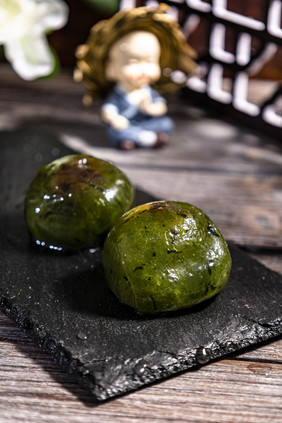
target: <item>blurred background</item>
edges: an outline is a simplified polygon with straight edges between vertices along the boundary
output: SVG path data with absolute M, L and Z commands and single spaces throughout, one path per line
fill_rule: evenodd
M 70 12 L 68 22 L 62 29 L 55 31 L 49 35 L 49 39 L 50 43 L 54 48 L 60 59 L 61 66 L 66 67 L 73 68 L 75 61 L 74 53 L 77 46 L 85 41 L 88 36 L 90 28 L 99 20 L 108 18 L 119 9 L 121 3 L 117 0 L 65 0 L 69 7 Z M 247 17 L 251 17 L 259 21 L 264 21 L 265 8 L 266 0 L 229 0 L 227 4 L 229 10 L 240 14 Z M 211 21 L 203 16 L 197 27 L 189 36 L 189 42 L 197 52 L 200 58 L 205 56 L 208 48 L 208 43 Z M 266 64 L 260 69 L 252 77 L 267 79 L 274 79 L 278 80 L 282 78 L 282 49 L 281 46 Z M 225 49 L 230 52 L 233 52 L 235 47 L 235 32 L 230 26 L 226 31 L 226 42 Z M 253 54 L 260 48 L 263 40 L 253 37 L 252 40 L 252 48 Z M 180 24 L 185 25 L 185 9 L 180 8 L 179 15 Z M 134 3 L 138 6 L 145 4 L 145 2 L 137 1 Z M 173 6 L 173 2 L 166 2 Z M 180 1 L 177 6 L 181 5 Z M 206 3 L 212 3 L 207 1 Z
M 270 132 L 281 138 L 282 118 L 282 0 L 170 0 L 162 2 L 172 7 L 170 12 L 179 22 L 188 42 L 197 51 L 199 70 L 196 76 L 188 81 L 189 97 L 204 101 L 208 107 L 212 101 L 216 108 L 220 105 L 243 118 L 253 117 L 251 125 L 267 127 Z M 48 34 L 48 42 L 56 53 L 61 69 L 71 74 L 75 66 L 75 52 L 77 47 L 85 42 L 93 25 L 103 19 L 107 19 L 121 8 L 142 6 L 159 3 L 153 0 L 64 0 L 69 9 L 69 15 L 66 23 L 63 27 Z M 6 61 L 2 50 L 1 61 Z

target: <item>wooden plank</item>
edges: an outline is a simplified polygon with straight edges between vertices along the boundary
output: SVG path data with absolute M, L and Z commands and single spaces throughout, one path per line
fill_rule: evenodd
M 37 422 L 57 422 L 58 416 L 66 423 L 88 421 L 97 422 L 129 422 L 192 422 L 253 422 L 264 423 L 268 421 L 276 423 L 281 422 L 282 400 L 282 340 L 265 345 L 258 349 L 243 354 L 235 359 L 222 360 L 178 376 L 109 402 L 96 406 L 91 397 L 76 382 L 71 376 L 66 374 L 43 352 L 36 346 L 0 312 L 0 422 L 14 423 L 20 421 Z M 266 358 L 268 362 L 260 362 Z
M 260 346 L 256 346 L 256 347 L 242 353 L 239 353 L 233 356 L 237 359 L 242 360 L 267 363 L 270 362 L 274 362 L 282 364 L 282 340 L 281 335 L 279 339 Z
M 38 422 L 38 417 L 43 422 L 57 421 L 58 415 L 64 422 L 79 422 L 91 420 L 91 422 L 161 422 L 173 421 L 186 422 L 198 421 L 205 422 L 263 422 L 267 421 L 280 422 L 282 402 L 282 364 L 223 360 L 158 384 L 96 407 L 89 396 L 67 375 L 61 372 L 35 348 L 9 345 L 0 343 L 1 348 L 0 363 L 2 369 L 0 380 L 0 421 L 12 423 L 19 421 Z
M 259 251 L 256 252 L 251 250 L 248 251 L 251 256 L 259 261 L 267 267 L 277 272 L 282 274 L 282 253 L 278 251 L 273 252 L 272 250 L 268 251 L 263 251 L 259 252 Z

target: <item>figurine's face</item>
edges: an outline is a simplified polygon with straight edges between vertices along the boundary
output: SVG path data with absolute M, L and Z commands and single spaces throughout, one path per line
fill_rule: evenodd
M 106 76 L 109 80 L 120 83 L 125 89 L 130 90 L 140 88 L 145 85 L 149 85 L 155 82 L 160 78 L 161 72 L 159 63 L 161 51 L 160 44 L 156 36 L 150 32 L 142 31 L 133 31 L 121 38 L 111 47 L 106 68 Z

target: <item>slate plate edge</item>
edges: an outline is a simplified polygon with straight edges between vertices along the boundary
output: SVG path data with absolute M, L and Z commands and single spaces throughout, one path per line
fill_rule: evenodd
M 159 351 L 155 350 L 144 356 L 128 359 L 121 357 L 110 357 L 104 360 L 97 360 L 83 364 L 64 346 L 63 342 L 50 335 L 43 327 L 25 312 L 25 308 L 1 296 L 0 301 L 0 309 L 28 335 L 42 350 L 48 354 L 60 365 L 62 369 L 75 376 L 80 384 L 89 391 L 100 402 L 116 396 L 124 394 L 144 386 L 192 368 L 201 366 L 229 354 L 261 343 L 267 340 L 272 339 L 282 334 L 282 321 L 281 317 L 266 323 L 253 321 L 248 333 L 240 334 L 236 341 L 231 341 L 226 330 L 222 337 L 198 348 L 180 350 L 177 354 L 166 351 Z M 106 370 L 101 371 L 99 362 L 107 363 Z M 244 320 L 245 316 L 239 316 Z

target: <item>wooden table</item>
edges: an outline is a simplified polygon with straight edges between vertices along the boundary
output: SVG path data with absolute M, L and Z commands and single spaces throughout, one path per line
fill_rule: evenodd
M 29 83 L 21 81 L 7 66 L 0 69 L 0 121 L 1 131 L 13 131 L 25 127 L 35 131 L 42 129 L 57 133 L 61 140 L 69 146 L 115 162 L 129 177 L 134 185 L 157 198 L 186 201 L 204 209 L 219 227 L 227 239 L 246 248 L 249 253 L 273 270 L 282 273 L 282 144 L 247 128 L 239 127 L 233 122 L 189 104 L 171 101 L 170 108 L 177 128 L 168 147 L 162 150 L 141 150 L 127 153 L 114 150 L 105 142 L 105 133 L 97 112 L 97 104 L 88 110 L 81 104 L 82 86 L 74 83 L 69 73 L 63 73 L 52 80 Z M 72 377 L 64 372 L 4 315 L 0 313 L 0 423 L 77 422 L 121 423 L 150 422 L 250 422 L 261 423 L 282 421 L 282 342 L 281 338 L 177 376 L 130 394 L 96 406 L 91 398 L 76 382 Z M 260 95 L 266 86 L 257 80 L 254 92 Z

